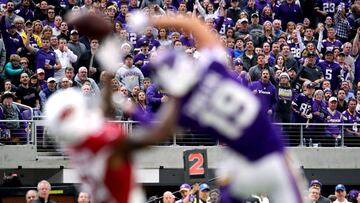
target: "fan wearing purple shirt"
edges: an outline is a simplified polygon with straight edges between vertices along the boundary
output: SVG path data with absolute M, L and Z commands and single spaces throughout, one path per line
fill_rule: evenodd
M 50 77 L 54 77 L 55 70 L 56 71 L 57 71 L 61 69 L 61 64 L 55 52 L 51 50 L 50 49 L 50 40 L 47 38 L 42 38 L 42 48 L 38 49 L 39 48 L 35 48 L 30 45 L 29 41 L 25 42 L 25 45 L 29 52 L 34 53 L 36 61 L 35 60 L 36 68 L 37 69 L 41 68 L 45 70 L 45 79 L 46 79 Z M 28 35 L 27 39 L 31 38 Z
M 327 29 L 327 38 L 322 41 L 322 45 L 321 52 L 324 53 L 327 51 L 332 50 L 335 48 L 340 48 L 342 47 L 342 43 L 338 40 L 336 38 L 336 31 L 333 27 Z
M 358 103 L 356 99 L 351 98 L 348 103 L 348 109 L 346 110 L 342 113 L 343 119 L 344 124 L 354 124 L 351 126 L 344 126 L 345 144 L 347 146 L 356 146 L 355 142 L 360 142 L 358 141 L 358 137 L 360 137 L 360 133 L 357 126 L 360 120 L 360 116 L 356 110 L 356 107 Z
M 160 46 L 160 44 L 158 40 L 156 40 L 153 34 L 153 27 L 147 27 L 146 29 L 145 36 L 141 38 L 137 41 L 136 48 L 140 48 L 141 44 L 145 41 L 148 42 L 149 46 L 149 50 L 152 50 L 154 46 L 155 48 L 156 46 L 156 48 Z
M 313 129 L 307 125 L 304 125 L 303 124 L 307 123 L 305 124 L 312 123 L 313 121 L 313 108 L 312 110 L 313 102 L 313 96 L 315 89 L 315 84 L 310 81 L 307 81 L 303 83 L 303 92 L 297 95 L 292 103 L 293 115 L 294 123 L 300 123 L 304 126 L 303 127 L 303 131 L 304 137 L 305 139 L 309 139 L 311 135 Z M 298 145 L 300 140 L 299 138 L 300 128 L 302 126 L 296 125 L 298 126 L 294 126 L 294 130 L 295 134 L 291 134 L 291 141 L 292 139 L 291 145 Z
M 221 22 L 220 18 L 224 16 L 219 16 L 215 19 L 214 18 L 215 23 L 221 23 L 220 25 L 217 25 L 221 27 L 219 31 L 219 34 L 225 34 L 226 30 L 231 27 L 234 27 L 235 23 L 234 22 L 231 18 L 225 17 L 224 17 L 223 22 Z
M 301 123 L 305 123 L 310 119 L 311 121 L 312 117 L 312 109 L 313 99 L 312 99 L 315 88 L 315 84 L 314 84 L 309 81 L 307 81 L 303 83 L 303 93 L 299 94 L 294 100 L 292 103 L 293 107 L 294 115 L 294 122 Z
M 286 31 L 286 27 L 287 23 L 291 21 L 295 23 L 299 23 L 303 21 L 303 14 L 301 9 L 299 5 L 296 4 L 294 0 L 285 0 L 278 8 L 275 17 L 275 19 L 280 19 L 282 24 L 282 29 Z
M 331 51 L 326 51 L 325 56 L 325 60 L 323 61 L 321 61 L 316 65 L 320 67 L 323 73 L 325 79 L 330 81 L 331 85 L 331 89 L 334 91 L 335 90 L 339 87 L 341 78 L 341 74 L 340 73 L 341 69 L 342 69 L 338 63 L 334 62 L 334 53 Z
M 6 51 L 6 56 L 7 62 L 9 59 L 11 54 L 17 54 L 25 50 L 25 47 L 22 39 L 20 35 L 16 32 L 16 28 L 14 23 L 12 22 L 11 21 L 8 25 L 6 22 L 6 16 L 2 16 L 0 20 L 0 28 L 2 36 Z
M 262 101 L 257 98 L 245 87 L 231 75 L 223 57 L 224 51 L 216 36 L 212 34 L 198 19 L 187 17 L 161 17 L 153 20 L 153 24 L 162 27 L 171 27 L 191 32 L 198 41 L 198 47 L 202 57 L 196 62 L 192 61 L 186 54 L 172 50 L 160 53 L 153 63 L 155 72 L 155 77 L 161 86 L 163 86 L 166 92 L 179 100 L 178 114 L 178 124 L 184 127 L 194 129 L 198 132 L 213 135 L 228 145 L 234 155 L 222 164 L 223 168 L 218 171 L 220 178 L 220 184 L 223 188 L 222 202 L 240 202 L 251 194 L 262 192 L 267 192 L 274 202 L 287 202 L 298 203 L 303 202 L 298 183 L 295 179 L 293 172 L 284 156 L 286 154 L 282 140 L 278 132 L 273 126 L 262 109 Z
M 360 135 L 360 134 L 357 128 L 357 125 L 356 125 L 360 120 L 359 114 L 356 111 L 357 100 L 352 98 L 351 98 L 348 103 L 348 109 L 343 112 L 342 114 L 344 123 L 349 124 L 356 124 L 352 126 L 345 126 L 344 130 L 346 131 L 344 132 L 346 137 L 359 137 Z
M 335 142 L 335 146 L 339 146 L 341 138 L 341 126 L 337 125 L 344 122 L 343 121 L 342 114 L 338 111 L 336 110 L 337 104 L 338 101 L 336 97 L 331 97 L 329 100 L 328 105 L 327 112 L 328 110 L 328 115 L 325 119 L 325 123 L 333 124 L 331 125 L 327 125 L 325 128 L 325 136 L 331 139 L 327 139 L 325 144 L 327 144 L 324 146 L 334 146 L 333 142 Z
M 149 49 L 149 42 L 145 41 L 142 41 L 142 44 L 140 46 L 140 51 L 139 53 L 135 55 L 134 60 L 134 65 L 140 68 L 144 65 L 146 65 L 149 61 L 150 54 Z
M 262 69 L 261 74 L 261 79 L 250 84 L 250 88 L 256 96 L 260 98 L 260 100 L 264 102 L 263 105 L 265 106 L 265 110 L 270 117 L 273 113 L 273 109 L 277 101 L 276 96 L 276 89 L 274 85 L 270 82 L 270 71 L 267 69 Z
M 115 21 L 118 21 L 122 23 L 122 24 L 126 24 L 126 19 L 125 21 L 126 15 L 128 12 L 128 4 L 122 2 L 120 6 L 120 11 L 118 15 L 115 19 Z
M 340 3 L 340 0 L 317 0 L 315 4 L 315 12 L 319 13 L 320 15 L 320 20 L 322 23 L 325 19 L 325 17 L 329 16 L 333 17 L 336 11 L 337 7 Z

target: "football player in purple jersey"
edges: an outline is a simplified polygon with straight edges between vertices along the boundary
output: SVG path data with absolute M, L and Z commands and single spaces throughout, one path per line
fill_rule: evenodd
M 202 55 L 196 63 L 183 53 L 170 50 L 160 53 L 153 63 L 155 74 L 155 78 L 168 94 L 179 100 L 179 116 L 178 125 L 196 130 L 200 132 L 215 136 L 228 145 L 234 155 L 224 162 L 219 170 L 220 184 L 223 189 L 222 202 L 241 202 L 250 195 L 255 193 L 266 192 L 274 202 L 286 202 L 299 203 L 303 202 L 299 187 L 299 178 L 291 168 L 279 133 L 273 126 L 262 109 L 262 101 L 258 99 L 231 74 L 224 58 L 224 51 L 216 36 L 210 33 L 206 26 L 196 18 L 178 17 L 171 17 L 152 19 L 152 24 L 161 27 L 170 27 L 191 32 L 197 40 L 198 50 Z

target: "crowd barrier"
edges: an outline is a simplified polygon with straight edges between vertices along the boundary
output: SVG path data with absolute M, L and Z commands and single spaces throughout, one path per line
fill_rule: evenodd
M 360 137 L 349 134 L 346 129 L 357 129 L 359 124 L 334 124 L 317 123 L 274 123 L 274 130 L 279 131 L 286 146 L 293 147 L 360 147 Z M 27 109 L 31 115 L 28 115 L 26 120 L 0 120 L 0 122 L 16 122 L 25 123 L 26 128 L 10 130 L 6 129 L 1 129 L 0 143 L 3 145 L 21 145 L 26 144 L 31 145 L 35 145 L 39 152 L 53 152 L 53 154 L 61 155 L 63 154 L 57 145 L 55 140 L 48 134 L 43 117 L 38 115 L 34 115 L 34 109 Z M 192 129 L 182 129 L 175 132 L 168 140 L 158 144 L 161 146 L 209 146 L 224 145 L 222 142 L 214 138 L 210 135 L 195 131 Z M 139 129 L 140 123 L 133 121 L 111 121 L 123 126 L 124 132 L 130 136 Z M 334 130 L 339 132 L 336 135 L 327 133 L 330 130 Z M 7 133 L 11 133 L 10 139 Z

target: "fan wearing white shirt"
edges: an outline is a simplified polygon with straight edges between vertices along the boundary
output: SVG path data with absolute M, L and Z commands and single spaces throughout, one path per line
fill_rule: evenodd
M 61 69 L 55 72 L 54 77 L 57 81 L 60 81 L 64 76 L 65 78 L 65 69 L 66 67 L 70 67 L 72 66 L 71 64 L 76 62 L 78 58 L 67 46 L 67 40 L 63 38 L 60 38 L 58 48 L 55 52 L 61 64 Z
M 347 195 L 346 191 L 345 186 L 341 184 L 338 184 L 335 188 L 335 195 L 337 199 L 332 203 L 349 203 L 349 202 L 346 198 L 346 193 Z

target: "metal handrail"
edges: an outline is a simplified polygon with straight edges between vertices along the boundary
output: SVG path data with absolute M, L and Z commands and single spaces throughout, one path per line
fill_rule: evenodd
M 301 125 L 306 126 L 306 125 L 311 126 L 325 126 L 336 125 L 349 126 L 353 126 L 355 125 L 360 126 L 360 122 L 358 125 L 358 123 L 354 124 L 356 123 L 272 123 L 275 125 L 288 126 L 292 126 L 296 125 L 297 126 Z
M 31 123 L 31 129 L 34 129 L 35 126 L 33 121 L 34 119 L 33 120 L 34 114 L 34 109 L 31 107 L 27 105 L 22 104 L 17 102 L 13 102 L 17 107 L 21 107 L 21 108 L 30 110 L 30 120 L 27 119 L 23 120 L 0 120 L 0 122 L 26 122 Z M 31 140 L 35 140 L 35 133 L 33 132 L 31 132 Z M 29 132 L 27 135 L 27 144 L 30 144 Z
M 29 109 L 31 114 L 30 117 L 31 119 L 29 120 L 33 120 L 33 112 L 34 112 L 32 107 L 19 103 L 15 102 L 12 102 L 16 105 L 22 107 L 26 109 Z
M 297 143 L 296 147 L 297 146 L 305 146 L 305 142 L 304 138 L 308 139 L 310 134 L 310 137 L 314 135 L 328 142 L 331 139 L 336 138 L 331 136 L 324 130 L 326 126 L 338 126 L 338 146 L 344 146 L 344 144 L 351 146 L 360 146 L 360 136 L 358 140 L 353 141 L 350 139 L 357 139 L 357 137 L 351 138 L 347 136 L 347 131 L 348 127 L 360 126 L 360 124 L 350 123 L 274 123 L 275 128 L 279 128 L 284 134 L 284 139 L 288 139 L 292 143 Z M 220 145 L 219 140 L 211 138 L 212 137 L 204 134 L 200 134 L 194 131 L 190 130 L 188 131 L 178 131 L 175 133 L 173 135 L 166 144 L 175 145 Z M 28 134 L 28 141 L 27 144 L 32 144 L 37 146 L 39 137 L 41 140 L 41 135 L 44 143 L 53 144 L 52 141 L 46 140 L 45 142 L 46 134 L 41 132 L 43 131 L 39 131 L 39 126 L 42 128 L 43 124 L 42 120 L 46 117 L 42 116 L 36 116 L 32 115 L 30 120 L 0 120 L 0 122 L 31 122 L 31 133 Z M 136 127 L 133 125 L 140 123 L 136 121 L 124 121 L 114 120 L 110 122 L 118 123 L 122 125 L 124 130 L 127 134 L 131 135 Z M 323 126 L 319 128 L 323 129 L 318 131 L 316 127 L 315 126 Z M 33 109 L 30 109 L 33 114 Z M 30 134 L 32 139 L 29 139 Z M 347 144 L 350 142 L 352 144 Z

